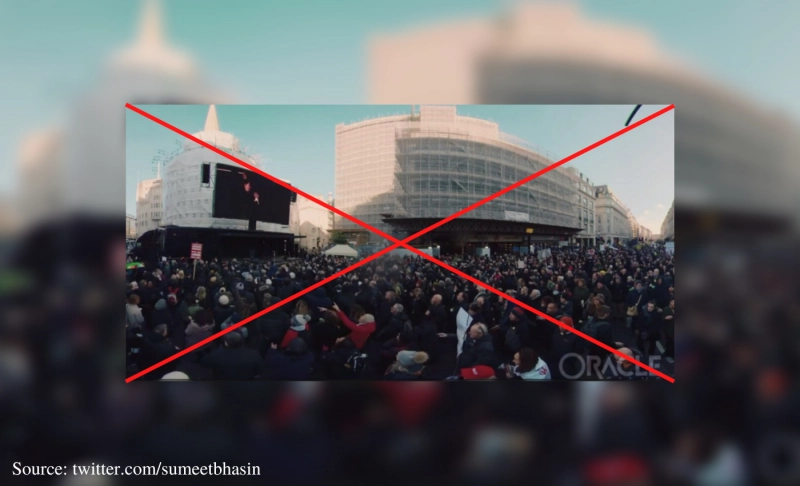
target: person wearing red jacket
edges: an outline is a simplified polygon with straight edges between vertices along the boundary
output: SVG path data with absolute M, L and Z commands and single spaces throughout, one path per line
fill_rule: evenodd
M 374 316 L 370 314 L 365 314 L 359 318 L 359 323 L 353 323 L 344 312 L 341 311 L 338 306 L 334 303 L 333 308 L 337 313 L 340 320 L 351 332 L 349 336 L 355 345 L 357 349 L 361 350 L 364 346 L 371 334 L 375 331 L 376 327 Z M 328 309 L 320 308 L 323 312 Z

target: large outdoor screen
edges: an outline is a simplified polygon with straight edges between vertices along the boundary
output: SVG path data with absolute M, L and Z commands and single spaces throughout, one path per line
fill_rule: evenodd
M 292 192 L 285 188 L 256 173 L 236 166 L 221 164 L 217 164 L 214 194 L 214 205 L 213 216 L 219 218 L 251 220 L 289 225 L 289 209 Z

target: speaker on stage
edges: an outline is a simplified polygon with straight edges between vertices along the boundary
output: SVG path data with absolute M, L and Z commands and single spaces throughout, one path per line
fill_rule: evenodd
M 202 166 L 202 183 L 205 184 L 209 184 L 210 182 L 210 164 L 208 163 L 203 163 Z

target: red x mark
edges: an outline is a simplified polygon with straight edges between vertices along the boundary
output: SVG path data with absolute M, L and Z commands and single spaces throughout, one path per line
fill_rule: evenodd
M 372 226 L 257 168 L 134 106 L 126 102 L 127 108 L 258 174 L 393 242 L 394 244 L 368 257 L 241 321 L 185 349 L 158 363 L 127 378 L 127 384 L 162 366 L 258 318 L 319 287 L 324 285 L 401 246 L 517 305 L 630 362 L 674 384 L 673 378 L 637 360 L 622 353 L 522 302 L 409 245 L 411 241 L 516 188 L 521 186 L 546 173 L 674 109 L 674 105 L 670 105 L 547 167 L 473 204 L 402 240 L 397 239 Z

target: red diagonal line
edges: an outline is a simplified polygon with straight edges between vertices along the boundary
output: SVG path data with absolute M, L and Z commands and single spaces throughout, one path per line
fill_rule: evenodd
M 143 116 L 216 153 L 258 174 L 277 184 L 298 194 L 339 215 L 387 239 L 398 242 L 398 240 L 378 229 L 346 213 L 340 209 L 336 208 L 288 183 L 277 178 L 242 160 L 164 121 L 126 102 L 126 108 L 127 108 Z
M 205 345 L 218 338 L 282 306 L 303 295 L 338 278 L 377 258 L 399 246 L 399 244 L 395 244 L 377 252 L 365 259 L 355 263 L 340 271 L 286 298 L 247 318 L 242 320 L 211 336 L 189 347 L 184 349 L 169 357 L 127 378 L 125 383 L 129 383 L 166 364 Z
M 624 354 L 618 350 L 611 347 L 571 327 L 539 310 L 528 305 L 457 269 L 415 248 L 405 245 L 406 248 L 440 266 L 482 287 L 503 298 L 520 306 L 537 315 L 600 347 L 617 355 L 672 383 L 676 380 L 673 378 L 635 359 Z
M 223 151 L 152 115 L 126 103 L 126 107 L 167 128 L 261 175 L 286 188 L 303 196 L 359 225 L 396 243 L 353 265 L 274 305 L 244 320 L 169 358 L 127 379 L 127 383 L 185 354 L 210 341 L 263 315 L 286 302 L 290 301 L 392 250 L 401 245 L 445 268 L 451 268 L 454 272 L 495 292 L 511 301 L 519 302 L 489 286 L 458 271 L 438 260 L 408 245 L 410 241 L 490 201 L 579 156 L 584 154 L 657 117 L 673 109 L 674 105 L 669 106 L 561 160 L 458 212 L 401 241 L 298 189 Z M 571 331 L 607 349 L 624 358 L 674 382 L 674 380 L 613 349 L 602 344 L 583 334 L 567 327 Z M 561 323 L 521 303 L 524 307 L 560 325 Z

